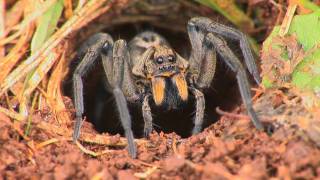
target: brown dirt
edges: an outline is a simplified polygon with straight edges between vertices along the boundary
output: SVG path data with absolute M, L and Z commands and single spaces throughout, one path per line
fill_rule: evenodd
M 65 127 L 49 130 L 57 123 L 48 112 L 38 112 L 34 114 L 31 134 L 27 137 L 23 137 L 21 130 L 27 125 L 22 123 L 16 124 L 11 122 L 9 118 L 0 113 L 0 176 L 6 179 L 134 179 L 142 178 L 153 179 L 272 179 L 314 179 L 320 175 L 320 151 L 316 145 L 299 131 L 296 126 L 276 125 L 276 122 L 272 122 L 274 126 L 272 135 L 257 131 L 252 125 L 246 115 L 241 115 L 239 108 L 233 112 L 223 115 L 219 121 L 208 128 L 198 135 L 183 139 L 174 133 L 168 134 L 154 132 L 149 140 L 143 139 L 137 140 L 138 146 L 138 159 L 130 158 L 125 148 L 121 147 L 119 135 L 111 138 L 111 143 L 120 145 L 109 147 L 92 143 L 82 143 L 87 150 L 104 153 L 94 157 L 86 153 L 69 140 L 72 128 L 65 128 L 66 132 L 61 132 Z M 263 93 L 255 102 L 257 111 L 263 110 L 263 103 L 271 103 L 269 108 L 276 107 L 282 104 L 285 96 L 270 96 L 275 91 Z M 90 123 L 85 123 L 82 132 L 98 136 Z M 266 117 L 262 114 L 262 120 L 266 123 L 272 123 Z M 110 135 L 104 134 L 105 139 L 110 139 Z M 45 129 L 42 123 L 47 123 Z M 276 97 L 270 101 L 269 97 Z

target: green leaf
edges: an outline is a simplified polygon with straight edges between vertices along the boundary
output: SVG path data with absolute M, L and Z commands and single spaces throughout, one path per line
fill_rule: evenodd
M 318 43 L 320 42 L 320 10 L 313 13 L 305 15 L 296 15 L 293 19 L 289 29 L 289 34 L 297 33 L 298 40 L 303 46 L 304 50 L 308 50 L 313 47 Z
M 308 9 L 313 11 L 317 11 L 320 10 L 320 7 L 314 3 L 309 0 L 300 0 L 300 1 L 304 7 Z
M 300 88 L 304 88 L 311 89 L 320 88 L 320 80 L 319 82 L 320 76 L 320 49 L 317 49 L 310 55 L 304 58 L 304 59 L 296 68 L 292 75 L 292 83 L 298 87 Z
M 54 32 L 57 26 L 59 20 L 61 16 L 63 8 L 63 0 L 57 0 L 57 1 L 53 3 L 51 7 L 41 16 L 39 18 L 37 22 L 37 28 L 35 33 L 31 41 L 31 54 L 32 54 L 40 48 L 45 42 Z M 25 96 L 25 92 L 28 88 L 31 78 L 34 76 L 35 70 L 34 70 L 27 74 L 25 81 L 24 79 L 23 96 Z M 19 112 L 25 114 L 24 112 L 26 108 L 22 105 L 21 104 Z M 31 94 L 27 94 L 25 98 L 26 98 L 26 101 L 29 101 L 30 96 L 29 95 Z M 41 7 L 38 3 L 34 5 L 39 7 L 37 8 L 41 8 Z M 27 104 L 26 102 L 25 105 Z
M 196 0 L 196 1 L 213 9 L 217 11 L 224 16 L 230 21 L 239 27 L 245 27 L 248 29 L 253 29 L 254 27 L 254 22 L 239 8 L 238 7 L 233 0 Z
M 294 16 L 289 28 L 288 34 L 282 38 L 278 34 L 280 26 L 274 27 L 273 31 L 265 41 L 263 45 L 262 54 L 262 65 L 264 83 L 265 87 L 281 86 L 282 81 L 281 72 L 283 67 L 281 66 L 282 62 L 287 63 L 295 63 L 290 58 L 294 51 L 298 52 L 302 52 L 301 59 L 289 75 L 289 83 L 295 86 L 303 92 L 308 92 L 303 96 L 308 96 L 309 99 L 314 99 L 314 101 L 320 101 L 315 99 L 320 91 L 320 9 L 310 14 L 300 15 Z M 288 39 L 285 41 L 278 40 L 287 38 L 292 35 L 296 35 L 296 41 L 303 49 L 286 49 L 294 44 L 293 39 Z M 277 69 L 274 65 L 271 70 L 271 72 L 267 63 L 272 64 L 272 63 L 277 64 Z M 285 42 L 289 44 L 280 44 Z
M 264 87 L 268 88 L 272 88 L 273 86 L 273 85 L 269 78 L 265 76 L 265 77 L 262 78 L 262 82 L 261 82 Z
M 44 43 L 52 34 L 55 30 L 57 26 L 58 21 L 61 16 L 63 8 L 63 0 L 57 0 L 39 19 L 37 24 L 37 28 L 31 42 L 31 53 L 35 52 L 35 51 L 41 47 Z
M 291 34 L 296 33 L 298 41 L 303 47 L 307 54 L 311 54 L 304 58 L 302 62 L 298 65 L 294 71 L 292 76 L 293 84 L 301 88 L 311 88 L 311 89 L 315 88 L 320 87 L 320 84 L 318 80 L 320 76 L 320 48 L 315 47 L 320 44 L 320 11 L 317 11 L 311 14 L 295 16 L 290 27 L 289 32 Z
M 254 24 L 253 20 L 249 17 L 238 7 L 234 1 L 235 0 L 195 0 L 195 1 L 207 6 L 223 15 L 225 17 L 231 22 L 243 31 L 248 30 L 254 29 Z M 255 54 L 259 54 L 259 51 L 260 47 L 256 41 L 253 38 L 249 37 L 249 41 L 252 48 Z

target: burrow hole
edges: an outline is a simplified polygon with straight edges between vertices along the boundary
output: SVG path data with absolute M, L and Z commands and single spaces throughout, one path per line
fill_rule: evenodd
M 110 93 L 105 90 L 104 85 L 105 77 L 101 62 L 100 60 L 90 70 L 84 78 L 84 102 L 86 119 L 92 123 L 98 132 L 107 132 L 111 134 L 123 134 L 123 129 L 120 122 L 114 99 Z M 235 78 L 235 74 L 218 58 L 217 67 L 214 79 L 210 88 L 204 91 L 206 103 L 205 115 L 203 127 L 204 128 L 217 121 L 219 117 L 215 110 L 217 106 L 224 110 L 231 110 L 242 101 L 239 93 L 237 84 Z M 195 103 L 192 97 L 185 107 L 178 110 L 168 112 L 160 110 L 155 107 L 151 107 L 153 115 L 153 127 L 158 132 L 162 131 L 166 133 L 174 132 L 182 137 L 186 137 L 190 136 L 193 125 L 193 121 L 195 112 Z M 149 24 L 140 23 L 142 24 L 129 24 L 116 26 L 103 30 L 111 35 L 115 40 L 121 38 L 128 41 L 133 38 L 136 34 L 145 30 L 151 30 L 160 34 L 168 40 L 173 48 L 185 58 L 188 59 L 190 52 L 190 44 L 187 33 L 173 32 L 168 29 L 154 27 Z M 141 106 L 136 104 L 129 104 L 129 109 L 131 114 L 133 131 L 136 137 L 143 137 L 144 122 L 142 117 Z M 71 70 L 64 87 L 65 92 L 68 96 L 73 97 L 72 88 L 72 73 L 81 60 L 77 59 L 71 63 Z M 239 48 L 231 48 L 237 50 L 236 54 L 241 54 Z

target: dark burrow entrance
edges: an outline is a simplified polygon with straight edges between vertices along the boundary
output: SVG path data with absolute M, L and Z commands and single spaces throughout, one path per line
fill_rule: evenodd
M 88 73 L 84 79 L 84 101 L 86 119 L 94 124 L 95 129 L 99 132 L 107 132 L 111 134 L 123 134 L 123 130 L 119 118 L 114 99 L 110 93 L 105 90 L 104 85 L 105 77 L 100 60 Z M 217 121 L 219 117 L 215 110 L 217 106 L 224 110 L 231 110 L 237 105 L 241 104 L 241 98 L 238 89 L 237 83 L 235 79 L 235 75 L 222 61 L 218 59 L 217 67 L 215 76 L 210 88 L 204 91 L 206 103 L 204 128 Z M 186 137 L 190 136 L 193 125 L 194 114 L 195 110 L 195 103 L 192 97 L 185 106 L 173 111 L 164 111 L 155 107 L 151 107 L 153 115 L 153 127 L 158 132 L 162 131 L 167 133 L 174 132 L 182 137 Z M 145 30 L 151 30 L 160 34 L 168 40 L 173 48 L 185 58 L 189 57 L 190 45 L 187 33 L 173 32 L 167 29 L 153 27 L 148 24 L 140 23 L 139 26 L 130 24 L 123 25 L 104 30 L 106 32 L 110 33 L 115 40 L 121 38 L 129 41 L 136 34 Z M 143 131 L 144 123 L 141 111 L 141 105 L 133 104 L 129 104 L 130 114 L 131 112 L 133 130 L 136 137 L 143 137 Z M 64 87 L 66 94 L 72 97 L 72 84 L 71 75 L 80 60 L 76 59 L 71 65 L 69 77 Z M 241 50 L 237 50 L 239 55 Z

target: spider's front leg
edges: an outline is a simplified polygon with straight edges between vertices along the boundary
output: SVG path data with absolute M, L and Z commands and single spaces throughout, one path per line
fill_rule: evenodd
M 104 45 L 107 44 L 113 44 L 113 40 L 112 39 L 109 35 L 101 33 L 92 36 L 80 47 L 80 51 L 78 53 L 80 57 L 83 57 L 80 63 L 75 70 L 73 76 L 73 90 L 74 100 L 76 115 L 76 119 L 73 136 L 73 140 L 75 141 L 79 138 L 80 134 L 80 130 L 83 122 L 82 118 L 83 112 L 84 114 L 83 93 L 83 82 L 82 78 L 87 72 L 95 63 L 99 58 Z
M 73 137 L 76 141 L 79 136 L 82 123 L 83 105 L 83 88 L 82 77 L 97 58 L 101 55 L 101 57 L 108 82 L 108 86 L 111 90 L 115 98 L 116 103 L 118 112 L 119 112 L 121 124 L 124 129 L 125 135 L 128 141 L 128 147 L 129 153 L 131 157 L 135 158 L 137 152 L 131 127 L 131 119 L 127 105 L 126 98 L 133 100 L 138 99 L 138 97 L 135 93 L 134 85 L 129 72 L 129 62 L 130 58 L 125 41 L 123 40 L 118 40 L 113 45 L 113 39 L 107 34 L 101 33 L 91 37 L 91 38 L 87 41 L 93 45 L 88 44 L 88 49 L 82 61 L 77 68 L 73 76 L 76 111 L 76 123 Z
M 194 123 L 194 127 L 192 133 L 193 134 L 199 134 L 197 133 L 201 132 L 202 128 L 204 115 L 205 105 L 205 101 L 203 93 L 199 90 L 193 87 L 190 88 L 192 94 L 194 95 L 196 102 L 196 111 Z
M 152 117 L 151 108 L 149 102 L 149 98 L 150 100 L 151 94 L 150 96 L 149 94 L 145 96 L 142 104 L 142 110 L 143 118 L 145 123 L 144 128 L 144 136 L 148 138 L 153 129 L 152 124 Z
M 243 54 L 245 62 L 249 72 L 252 74 L 257 84 L 259 84 L 261 80 L 259 72 L 254 58 L 253 57 L 249 43 L 247 37 L 240 31 L 231 27 L 215 22 L 208 18 L 204 17 L 193 17 L 188 23 L 188 28 L 190 29 L 194 28 L 198 32 L 202 31 L 203 32 L 210 32 L 217 35 L 222 36 L 227 39 L 235 40 L 239 42 L 240 48 Z
M 232 39 L 238 39 L 240 42 L 240 46 L 244 55 L 246 63 L 250 72 L 258 83 L 260 79 L 255 62 L 252 55 L 248 44 L 244 35 L 238 31 L 229 27 L 212 22 L 210 19 L 198 17 L 191 19 L 188 23 L 188 32 L 192 47 L 192 53 L 190 61 L 190 64 L 194 66 L 189 69 L 195 69 L 198 74 L 195 84 L 200 87 L 203 88 L 209 87 L 211 83 L 215 66 L 216 65 L 209 61 L 216 61 L 215 57 L 213 57 L 215 51 L 220 55 L 225 62 L 236 74 L 238 84 L 242 98 L 253 123 L 257 129 L 264 129 L 256 114 L 252 106 L 250 87 L 245 69 L 238 58 L 234 54 L 228 46 L 224 39 L 219 36 L 220 34 L 228 37 Z
M 189 63 L 190 65 L 189 70 L 191 82 L 192 82 L 190 90 L 194 96 L 196 101 L 196 110 L 194 122 L 194 126 L 192 134 L 196 134 L 200 132 L 202 128 L 205 106 L 205 101 L 203 93 L 199 89 L 205 89 L 210 87 L 213 78 L 215 73 L 216 63 L 216 55 L 215 51 L 212 51 L 212 47 L 208 44 L 204 44 L 205 35 L 202 33 L 198 33 L 198 29 L 194 26 L 187 25 L 187 27 L 189 38 L 191 43 L 192 49 L 191 55 L 189 59 Z
M 207 40 L 211 42 L 218 53 L 226 63 L 236 74 L 236 76 L 241 95 L 249 115 L 251 118 L 253 123 L 257 129 L 262 130 L 263 126 L 257 116 L 256 113 L 253 108 L 251 98 L 250 86 L 246 73 L 245 69 L 242 65 L 239 60 L 234 54 L 223 39 L 210 33 L 207 36 Z
M 151 94 L 147 93 L 143 93 L 142 112 L 143 118 L 145 123 L 144 126 L 144 136 L 148 138 L 153 129 L 152 124 L 152 116 L 151 109 L 149 101 L 151 97 Z M 154 55 L 154 48 L 152 47 L 148 47 L 142 55 L 140 60 L 137 64 L 133 66 L 132 71 L 136 76 L 140 76 L 141 77 L 146 78 L 143 72 L 144 70 L 146 61 L 149 60 L 152 55 L 153 53 Z M 142 34 L 140 35 L 144 35 L 146 34 Z

